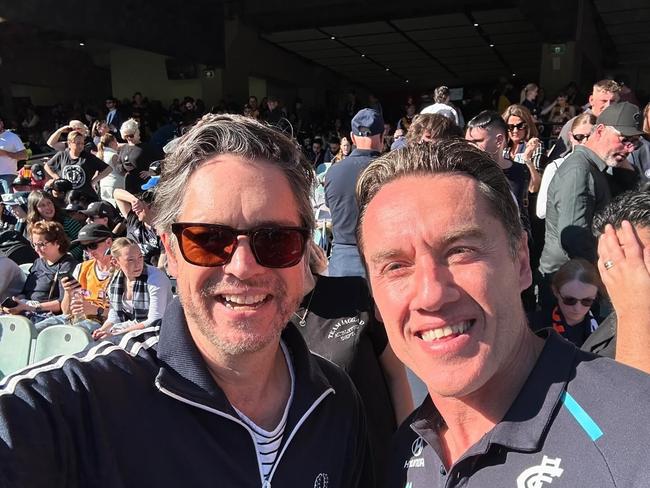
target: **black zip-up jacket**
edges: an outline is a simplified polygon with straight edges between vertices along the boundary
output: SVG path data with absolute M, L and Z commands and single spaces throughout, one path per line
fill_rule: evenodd
M 188 331 L 180 304 L 176 299 L 169 307 L 160 325 L 131 333 L 117 346 L 105 341 L 76 356 L 65 356 L 42 362 L 5 379 L 0 387 L 0 487 L 22 488 L 129 487 L 308 487 L 324 488 L 373 486 L 365 420 L 359 396 L 347 375 L 335 365 L 310 353 L 298 331 L 291 324 L 281 335 L 291 355 L 295 372 L 294 395 L 276 464 L 267 482 L 263 480 L 251 430 L 243 423 L 209 373 Z

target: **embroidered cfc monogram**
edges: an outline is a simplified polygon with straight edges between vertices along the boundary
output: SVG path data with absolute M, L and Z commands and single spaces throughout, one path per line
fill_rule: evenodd
M 533 466 L 521 473 L 517 479 L 517 488 L 544 488 L 545 484 L 551 484 L 554 478 L 559 478 L 562 474 L 564 470 L 560 468 L 561 458 L 552 459 L 544 455 L 541 465 Z

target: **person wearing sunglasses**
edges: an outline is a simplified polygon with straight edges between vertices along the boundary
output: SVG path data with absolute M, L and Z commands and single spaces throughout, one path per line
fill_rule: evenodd
M 169 303 L 161 320 L 124 334 L 118 347 L 100 343 L 74 358 L 54 358 L 8 379 L 0 389 L 0 463 L 3 475 L 17 486 L 82 486 L 91 480 L 94 487 L 137 486 L 176 487 L 181 479 L 191 486 L 262 486 L 375 487 L 362 402 L 349 377 L 331 362 L 310 352 L 298 330 L 289 322 L 306 292 L 307 246 L 315 225 L 310 199 L 315 173 L 293 140 L 265 124 L 243 115 L 206 115 L 185 133 L 166 159 L 154 201 L 155 226 L 161 233 L 168 257 L 168 269 L 177 280 L 178 298 Z M 144 265 L 137 245 L 120 238 L 111 247 L 121 272 L 111 284 L 109 320 L 132 313 L 140 324 L 154 305 L 151 295 L 147 303 L 144 269 L 148 275 L 156 269 Z M 129 436 L 124 432 L 143 432 L 147 435 Z
M 537 332 L 552 328 L 559 334 L 580 348 L 589 335 L 598 328 L 598 321 L 590 311 L 599 294 L 603 294 L 604 288 L 596 267 L 584 259 L 576 258 L 565 263 L 553 276 L 552 289 L 558 303 L 549 315 L 543 312 L 537 312 L 530 318 L 531 327 Z
M 122 335 L 131 331 L 142 329 L 162 317 L 168 304 L 172 300 L 171 282 L 163 271 L 144 263 L 143 255 L 137 243 L 129 238 L 117 238 L 107 250 L 110 249 L 110 255 L 117 272 L 111 280 L 107 290 L 107 298 L 110 302 L 108 315 L 102 326 L 93 332 L 92 336 L 96 341 Z
M 540 186 L 536 202 L 536 214 L 539 219 L 544 219 L 546 215 L 546 208 L 548 188 L 553 177 L 562 163 L 566 160 L 566 156 L 557 159 L 549 163 L 544 169 Z M 570 135 L 571 149 L 575 148 L 576 146 L 585 144 L 596 122 L 596 117 L 590 113 L 583 113 L 573 119 Z
M 545 226 L 545 240 L 539 266 L 541 277 L 539 299 L 541 308 L 549 313 L 557 302 L 550 287 L 553 274 L 570 258 L 581 257 L 592 263 L 596 262 L 596 241 L 592 231 L 593 214 L 601 211 L 610 201 L 612 197 L 636 187 L 639 181 L 639 175 L 627 158 L 634 150 L 642 133 L 640 126 L 641 119 L 638 107 L 627 102 L 623 102 L 610 106 L 601 113 L 584 145 L 577 145 L 557 171 L 548 187 Z
M 61 301 L 64 295 L 64 288 L 62 282 L 62 277 L 72 272 L 77 262 L 68 252 L 70 243 L 61 224 L 53 221 L 40 221 L 30 226 L 30 235 L 32 244 L 38 256 L 31 267 L 20 295 L 12 297 L 13 303 L 3 302 L 3 313 L 25 315 L 36 324 L 45 319 L 61 312 Z
M 64 293 L 61 303 L 62 314 L 50 317 L 36 324 L 36 330 L 40 331 L 50 326 L 73 323 L 75 325 L 83 327 L 91 334 L 105 322 L 109 307 L 108 294 L 108 286 L 113 270 L 113 265 L 109 251 L 113 241 L 113 235 L 109 229 L 103 225 L 89 224 L 80 229 L 77 239 L 72 242 L 80 245 L 89 258 L 76 266 L 71 274 L 62 278 Z

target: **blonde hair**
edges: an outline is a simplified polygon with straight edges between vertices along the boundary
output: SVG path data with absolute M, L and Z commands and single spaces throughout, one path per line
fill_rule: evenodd
M 520 103 L 523 103 L 527 98 L 527 93 L 531 91 L 539 88 L 537 84 L 533 83 L 529 83 L 521 90 L 520 95 Z
M 123 249 L 129 247 L 134 246 L 138 246 L 137 242 L 129 238 L 125 237 L 121 237 L 112 242 L 110 249 L 110 253 L 112 257 L 116 259 L 120 256 Z
M 524 139 L 525 141 L 538 136 L 538 129 L 530 111 L 524 106 L 517 104 L 512 104 L 506 109 L 502 115 L 503 120 L 507 124 L 510 116 L 514 116 L 520 118 L 526 125 L 526 135 Z M 512 141 L 510 137 L 510 133 L 508 133 L 508 147 L 511 146 Z
M 68 134 L 66 139 L 68 143 L 72 142 L 75 138 L 80 137 L 85 140 L 85 138 L 84 134 L 80 131 L 76 130 L 71 130 Z

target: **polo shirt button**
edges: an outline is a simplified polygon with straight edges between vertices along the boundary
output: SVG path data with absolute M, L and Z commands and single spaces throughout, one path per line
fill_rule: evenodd
M 439 471 L 442 476 L 446 476 L 446 470 L 443 465 L 440 465 L 440 469 Z

